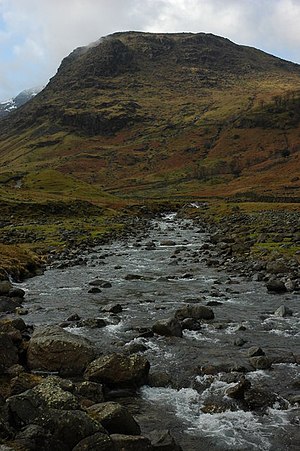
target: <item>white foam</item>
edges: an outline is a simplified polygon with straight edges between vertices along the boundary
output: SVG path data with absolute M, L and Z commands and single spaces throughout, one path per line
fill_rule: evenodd
M 199 341 L 203 341 L 212 343 L 216 343 L 220 341 L 218 338 L 210 337 L 201 333 L 201 332 L 186 330 L 184 330 L 183 333 L 183 337 L 187 339 L 190 339 Z
M 262 419 L 250 412 L 245 412 L 240 410 L 234 411 L 227 411 L 220 413 L 202 413 L 201 408 L 203 397 L 196 390 L 189 388 L 185 388 L 178 390 L 167 388 L 151 388 L 146 386 L 141 389 L 142 396 L 149 401 L 172 409 L 177 417 L 181 419 L 187 428 L 187 432 L 193 435 L 209 437 L 215 439 L 219 445 L 226 446 L 226 449 L 235 450 L 252 450 L 267 451 L 271 449 L 271 445 L 269 440 L 273 435 L 275 430 L 288 424 L 288 411 L 277 410 L 276 408 L 268 409 L 268 414 Z M 220 381 L 215 380 L 209 390 L 216 389 L 222 392 L 230 385 Z

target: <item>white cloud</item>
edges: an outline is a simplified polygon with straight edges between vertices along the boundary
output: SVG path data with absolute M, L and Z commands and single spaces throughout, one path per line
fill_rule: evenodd
M 42 84 L 54 74 L 62 58 L 75 48 L 95 41 L 100 37 L 116 31 L 139 30 L 158 32 L 190 31 L 195 32 L 208 32 L 227 37 L 235 42 L 260 48 L 283 57 L 300 62 L 300 0 L 0 0 L 0 58 L 2 58 L 0 81 L 0 100 L 6 92 L 8 96 L 25 87 Z M 5 47 L 12 50 L 9 59 L 7 50 L 2 51 Z M 5 26 L 1 28 L 1 16 Z

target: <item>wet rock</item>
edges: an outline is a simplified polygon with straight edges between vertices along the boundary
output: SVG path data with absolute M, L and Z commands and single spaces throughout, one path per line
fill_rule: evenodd
M 285 283 L 286 290 L 289 292 L 293 292 L 296 288 L 296 283 L 290 279 L 288 279 Z
M 144 277 L 142 275 L 136 274 L 128 274 L 123 278 L 128 281 L 136 280 L 140 280 Z
M 146 382 L 149 371 L 150 365 L 148 361 L 145 357 L 136 354 L 129 356 L 118 354 L 111 354 L 99 358 L 95 360 L 88 365 L 84 374 L 85 379 L 106 384 L 110 387 L 137 387 Z
M 55 439 L 59 440 L 67 446 L 67 449 L 72 450 L 79 442 L 85 438 L 93 435 L 96 433 L 106 434 L 106 432 L 100 424 L 92 419 L 88 414 L 80 410 L 66 411 L 61 411 L 52 409 L 42 417 L 35 420 L 50 431 Z
M 107 430 L 109 434 L 120 433 L 118 434 L 133 435 L 140 435 L 141 431 L 139 426 L 133 417 L 126 408 L 115 402 L 104 402 L 106 403 L 96 404 L 87 409 L 88 414 L 94 419 L 101 424 Z
M 4 280 L 0 281 L 0 296 L 7 296 L 9 292 L 13 287 L 11 283 L 7 280 Z
M 54 439 L 51 433 L 44 428 L 40 426 L 32 424 L 25 427 L 16 435 L 14 442 L 14 446 L 16 446 L 16 449 L 24 449 L 33 451 L 35 450 L 52 451 L 56 449 L 62 451 L 67 451 L 68 449 L 62 442 Z
M 93 360 L 95 353 L 92 345 L 88 340 L 70 333 L 57 326 L 43 326 L 36 329 L 29 343 L 27 355 L 27 362 L 30 369 L 49 372 L 57 372 L 63 375 L 74 375 L 81 374 L 84 370 L 87 364 Z
M 21 303 L 16 300 L 17 299 L 19 300 L 21 298 L 13 298 L 6 296 L 1 296 L 0 299 L 0 312 L 8 313 L 12 313 L 16 312 L 17 308 L 22 308 L 22 307 Z
M 68 317 L 66 321 L 71 322 L 75 321 L 79 321 L 81 319 L 79 315 L 76 313 Z
M 160 320 L 155 323 L 152 328 L 153 332 L 159 335 L 165 336 L 169 336 L 182 337 L 182 330 L 180 322 L 175 318 L 169 318 L 161 320 Z
M 87 318 L 82 320 L 76 323 L 77 327 L 86 327 L 92 329 L 102 328 L 106 326 L 107 324 L 107 323 L 104 319 L 98 318 Z
M 74 447 L 72 451 L 94 451 L 98 450 L 105 451 L 117 451 L 113 442 L 109 436 L 109 435 L 100 432 L 88 437 L 87 437 L 82 440 Z
M 21 299 L 24 298 L 25 294 L 25 291 L 22 289 L 15 287 L 13 287 L 9 290 L 8 295 L 10 297 L 16 297 Z
M 33 388 L 39 384 L 43 381 L 42 377 L 34 374 L 23 372 L 11 379 L 11 384 L 10 382 L 11 390 L 11 395 L 17 395 L 22 393 L 28 390 Z
M 252 366 L 256 369 L 259 370 L 263 370 L 270 369 L 272 365 L 272 363 L 270 359 L 263 355 L 255 357 L 253 357 L 249 358 L 249 361 Z
M 89 281 L 89 285 L 98 287 L 103 288 L 108 288 L 112 287 L 112 284 L 110 282 L 100 279 L 96 279 L 90 282 Z
M 104 398 L 103 385 L 95 382 L 85 381 L 84 382 L 78 383 L 76 385 L 75 391 L 78 396 L 85 398 L 94 402 L 95 403 L 99 403 L 104 402 Z
M 122 305 L 118 303 L 110 303 L 102 308 L 102 311 L 105 312 L 117 314 L 122 312 L 123 310 Z
M 160 246 L 175 246 L 176 244 L 176 242 L 172 240 L 163 240 L 160 242 Z
M 201 328 L 202 327 L 200 321 L 196 320 L 198 319 L 190 318 L 185 318 L 185 319 L 181 321 L 181 324 L 182 330 L 199 331 Z
M 247 353 L 248 355 L 248 357 L 252 357 L 263 356 L 265 355 L 265 353 L 261 348 L 256 346 L 253 346 L 249 348 Z
M 248 342 L 247 341 L 247 340 L 244 339 L 240 337 L 236 338 L 234 341 L 234 345 L 240 347 L 241 347 Z
M 101 293 L 103 291 L 99 288 L 97 287 L 93 287 L 89 289 L 88 292 L 88 293 L 93 294 Z
M 146 351 L 147 351 L 148 348 L 142 343 L 137 342 L 133 342 L 126 346 L 126 351 L 130 354 L 142 353 Z
M 198 320 L 209 320 L 214 319 L 214 313 L 212 309 L 208 307 L 200 305 L 191 304 L 187 304 L 180 308 L 176 311 L 175 316 L 177 319 L 182 320 L 186 318 L 192 318 Z
M 155 451 L 182 451 L 182 448 L 177 444 L 175 440 L 172 436 L 169 430 L 155 430 L 148 434 L 148 438 L 149 438 Z
M 18 363 L 19 359 L 18 355 L 18 351 L 11 338 L 8 334 L 4 333 L 0 333 L 0 374 L 3 374 L 7 369 L 13 365 Z
M 277 399 L 276 395 L 273 393 L 257 388 L 249 388 L 251 389 L 245 391 L 244 396 L 244 398 L 250 410 L 258 410 L 273 406 Z
M 272 293 L 283 293 L 287 291 L 286 287 L 283 281 L 279 280 L 271 280 L 266 283 L 267 290 Z
M 284 305 L 281 305 L 274 313 L 275 316 L 284 317 L 288 316 L 292 316 L 293 315 L 293 311 L 289 308 Z
M 249 381 L 244 377 L 242 377 L 238 383 L 234 386 L 227 389 L 226 391 L 226 395 L 234 399 L 243 399 L 245 391 L 250 389 L 251 385 L 250 381 Z
M 116 448 L 116 451 L 153 451 L 153 448 L 149 439 L 145 437 L 141 436 L 134 436 L 118 434 L 113 434 L 110 436 Z
M 170 376 L 166 373 L 157 371 L 159 372 L 152 372 L 149 374 L 148 381 L 148 385 L 151 387 L 167 387 L 172 385 L 172 381 Z

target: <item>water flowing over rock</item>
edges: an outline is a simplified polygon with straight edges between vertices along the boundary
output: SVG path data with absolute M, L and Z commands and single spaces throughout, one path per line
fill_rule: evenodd
M 29 368 L 36 371 L 55 372 L 65 375 L 74 375 L 82 373 L 89 362 L 93 361 L 94 355 L 94 348 L 88 340 L 70 333 L 57 326 L 45 326 L 36 329 L 29 343 L 27 360 Z

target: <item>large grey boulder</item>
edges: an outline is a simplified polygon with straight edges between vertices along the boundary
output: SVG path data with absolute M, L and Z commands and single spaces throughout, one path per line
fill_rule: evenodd
M 93 359 L 95 355 L 94 349 L 90 341 L 84 338 L 68 332 L 57 326 L 43 326 L 36 329 L 29 343 L 27 357 L 28 367 L 32 370 L 36 370 L 50 372 L 57 372 L 62 375 L 66 375 L 71 376 L 81 374 L 85 368 Z
M 175 316 L 178 320 L 183 320 L 186 318 L 192 318 L 196 320 L 210 320 L 214 319 L 214 313 L 212 309 L 208 307 L 202 305 L 192 304 L 187 304 L 180 308 L 176 311 Z
M 148 376 L 150 365 L 148 361 L 145 357 L 135 354 L 128 356 L 117 354 L 111 354 L 109 355 L 103 356 L 95 360 L 88 365 L 84 374 L 85 379 L 96 382 L 104 383 L 110 387 L 135 387 L 140 386 L 146 382 Z
M 17 309 L 22 307 L 21 303 L 19 301 L 22 299 L 18 298 L 13 298 L 6 296 L 0 296 L 0 312 L 7 313 L 15 313 Z

